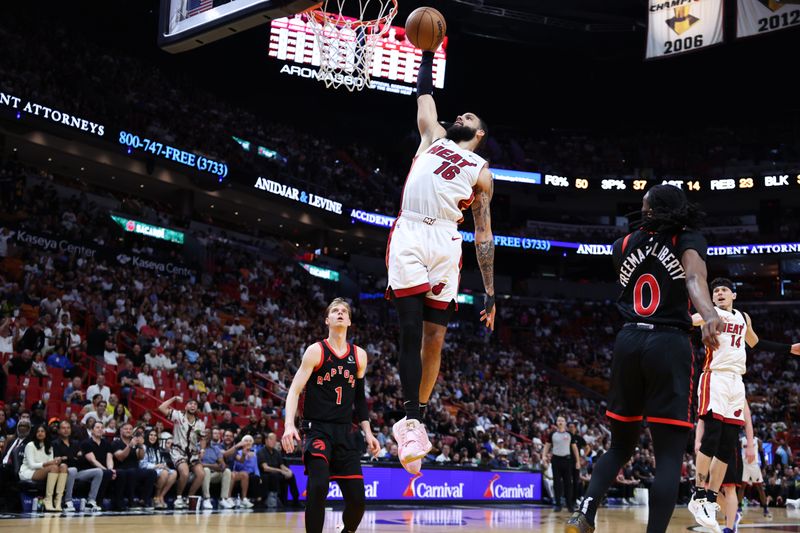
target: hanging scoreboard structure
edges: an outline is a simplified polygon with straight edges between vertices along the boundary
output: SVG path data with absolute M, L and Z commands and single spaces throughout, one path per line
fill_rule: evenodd
M 302 12 L 319 5 L 321 0 L 161 0 L 160 7 L 158 45 L 168 52 L 175 53 L 186 51 L 229 36 L 241 31 L 263 24 L 271 20 Z
M 738 0 L 737 9 L 737 38 L 749 37 L 792 27 L 800 27 L 800 0 Z
M 646 59 L 650 59 L 674 55 L 723 43 L 723 0 L 649 0 L 649 20 Z
M 378 40 L 373 55 L 371 69 L 371 78 L 367 87 L 374 90 L 404 95 L 409 95 L 415 92 L 416 79 L 421 59 L 421 50 L 416 49 L 406 38 L 404 27 L 391 26 L 385 37 Z M 276 59 L 281 73 L 309 79 L 318 79 L 321 57 L 319 47 L 307 16 L 302 15 L 272 20 L 268 55 Z M 435 53 L 433 67 L 433 76 L 434 86 L 440 89 L 444 87 L 448 39 L 446 36 L 441 46 Z

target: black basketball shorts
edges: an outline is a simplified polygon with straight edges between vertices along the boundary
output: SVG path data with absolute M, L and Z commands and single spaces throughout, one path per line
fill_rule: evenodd
M 303 421 L 302 425 L 303 437 L 303 461 L 306 465 L 311 458 L 322 458 L 328 463 L 330 472 L 330 479 L 363 479 L 360 458 L 363 454 L 365 449 L 364 439 L 359 429 L 352 424 L 342 424 L 313 421 Z
M 687 333 L 676 328 L 658 327 L 651 329 L 625 326 L 617 335 L 614 350 L 607 414 L 610 418 L 625 422 L 639 422 L 646 418 L 649 423 L 662 423 L 692 428 L 692 399 L 694 364 L 693 350 Z

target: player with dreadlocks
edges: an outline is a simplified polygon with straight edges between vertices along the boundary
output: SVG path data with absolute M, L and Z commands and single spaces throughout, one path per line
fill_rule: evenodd
M 704 321 L 702 328 L 703 342 L 713 350 L 719 345 L 718 334 L 722 332 L 723 324 L 712 303 L 706 279 L 706 240 L 698 231 L 702 214 L 696 206 L 688 202 L 682 189 L 667 185 L 656 185 L 644 195 L 640 219 L 632 233 L 613 244 L 613 261 L 623 290 L 616 304 L 626 322 L 616 337 L 607 413 L 611 428 L 611 446 L 595 466 L 589 487 L 578 509 L 566 523 L 566 533 L 593 533 L 597 509 L 620 469 L 630 458 L 638 441 L 643 419 L 647 420 L 652 435 L 657 469 L 649 497 L 648 533 L 662 533 L 666 530 L 677 500 L 683 455 L 692 426 L 691 399 L 693 371 L 693 351 L 689 338 L 692 320 L 688 310 L 689 297 Z

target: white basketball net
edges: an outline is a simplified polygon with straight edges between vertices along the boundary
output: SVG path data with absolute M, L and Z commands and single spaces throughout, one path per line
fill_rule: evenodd
M 324 0 L 318 9 L 307 12 L 309 23 L 315 36 L 320 55 L 319 79 L 324 82 L 327 88 L 337 88 L 344 86 L 350 91 L 362 90 L 369 86 L 374 48 L 379 41 L 388 33 L 393 19 L 397 12 L 397 0 L 349 0 L 347 10 L 355 14 L 355 2 L 358 2 L 358 18 L 344 15 L 346 0 Z

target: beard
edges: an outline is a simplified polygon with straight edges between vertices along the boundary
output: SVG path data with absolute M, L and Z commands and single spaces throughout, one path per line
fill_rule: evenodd
M 446 138 L 455 142 L 470 141 L 475 137 L 477 130 L 464 125 L 452 124 L 446 131 Z

